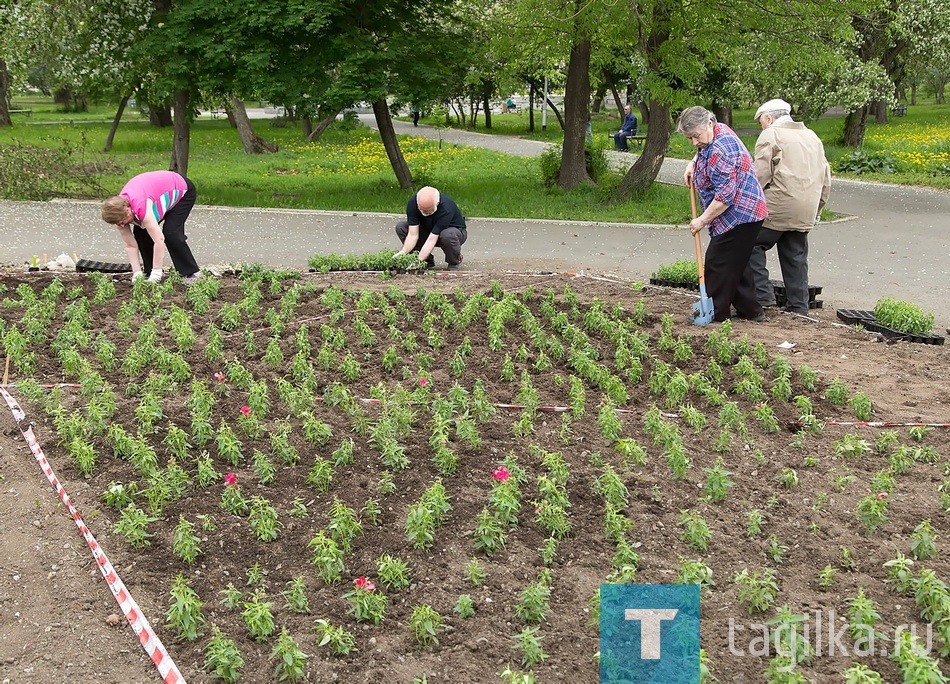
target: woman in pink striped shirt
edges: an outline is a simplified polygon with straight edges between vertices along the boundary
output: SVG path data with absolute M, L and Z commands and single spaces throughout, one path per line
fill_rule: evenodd
M 164 253 L 168 252 L 176 269 L 188 284 L 200 276 L 199 268 L 188 245 L 184 229 L 186 221 L 195 203 L 196 191 L 193 182 L 173 171 L 154 171 L 140 174 L 128 181 L 119 194 L 104 201 L 102 207 L 102 217 L 105 222 L 115 225 L 120 233 L 133 270 L 133 279 L 143 277 L 147 272 L 149 281 L 157 282 L 162 281 Z

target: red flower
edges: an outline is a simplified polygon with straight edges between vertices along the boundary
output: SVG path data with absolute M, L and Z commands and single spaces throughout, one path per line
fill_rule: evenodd
M 503 465 L 498 468 L 492 471 L 492 475 L 495 480 L 501 482 L 507 480 L 510 476 L 509 472 Z
M 879 497 L 878 498 L 882 500 L 887 498 L 888 497 L 888 493 L 886 492 L 880 492 L 877 496 Z
M 420 386 L 424 387 L 428 386 L 429 382 L 428 378 L 423 377 L 419 377 L 419 382 Z
M 225 375 L 219 372 L 215 372 L 213 377 L 219 381 L 220 382 L 226 382 L 227 379 Z
M 353 581 L 357 589 L 366 591 L 371 592 L 375 590 L 375 585 L 369 580 L 364 576 L 362 576 L 357 579 Z
M 233 472 L 228 472 L 225 476 L 224 480 L 226 485 L 237 485 L 237 479 Z
M 251 410 L 249 406 L 245 405 L 240 408 L 241 413 L 245 416 L 249 416 L 251 414 Z

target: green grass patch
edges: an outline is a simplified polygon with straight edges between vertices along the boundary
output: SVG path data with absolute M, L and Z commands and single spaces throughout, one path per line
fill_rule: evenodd
M 856 151 L 843 145 L 844 116 L 821 119 L 806 124 L 823 140 L 827 157 L 836 176 L 900 184 L 925 186 L 945 189 L 950 187 L 950 105 L 920 105 L 908 106 L 906 115 L 902 117 L 889 116 L 888 123 L 878 124 L 871 118 L 868 123 L 862 153 L 885 161 L 883 172 L 870 163 L 857 174 L 846 161 L 840 169 L 837 164 Z M 480 116 L 474 129 L 481 133 L 518 136 L 528 139 L 559 143 L 563 141 L 563 132 L 554 117 L 549 112 L 548 131 L 540 131 L 540 112 L 536 111 L 534 132 L 528 132 L 529 120 L 527 110 L 513 114 L 492 115 L 492 129 L 485 129 L 484 117 Z M 760 131 L 759 124 L 753 121 L 756 105 L 749 108 L 736 108 L 733 112 L 733 127 L 748 149 L 753 150 Z M 592 135 L 597 143 L 612 148 L 609 138 L 619 127 L 621 121 L 615 110 L 592 115 Z M 667 157 L 689 159 L 695 154 L 695 148 L 681 135 L 674 133 L 667 150 Z M 445 117 L 426 117 L 423 123 L 446 127 Z M 461 128 L 453 117 L 451 127 Z
M 237 134 L 224 120 L 199 120 L 192 127 L 189 175 L 197 184 L 199 204 L 402 213 L 410 192 L 398 187 L 378 134 L 368 129 L 338 121 L 315 143 L 306 143 L 298 125 L 255 120 L 256 133 L 281 145 L 278 154 L 245 155 Z M 595 185 L 569 192 L 543 187 L 538 160 L 510 156 L 490 151 L 405 136 L 400 141 L 418 187 L 430 183 L 456 199 L 466 216 L 527 218 L 640 223 L 687 223 L 689 202 L 684 188 L 656 185 L 643 196 L 626 203 L 603 203 Z M 13 143 L 51 149 L 67 144 L 82 147 L 81 155 L 88 161 L 108 162 L 112 172 L 99 180 L 105 194 L 117 192 L 132 174 L 167 167 L 173 131 L 136 123 L 121 126 L 109 155 L 99 154 L 108 131 L 108 124 L 84 124 L 22 125 L 0 130 L 0 163 L 4 162 L 2 147 Z

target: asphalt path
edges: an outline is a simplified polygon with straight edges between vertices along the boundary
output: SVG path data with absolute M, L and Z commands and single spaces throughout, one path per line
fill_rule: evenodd
M 837 307 L 870 309 L 881 295 L 909 300 L 935 312 L 940 334 L 950 325 L 950 289 L 945 282 L 950 275 L 950 193 L 927 189 L 834 179 L 828 208 L 849 215 L 850 219 L 819 225 L 810 237 L 810 282 L 823 287 L 823 299 Z M 649 226 L 630 224 L 468 217 L 469 230 L 463 271 L 573 271 L 644 280 L 661 264 L 693 256 L 692 241 L 685 226 Z M 308 256 L 315 253 L 361 253 L 398 245 L 393 230 L 399 214 L 210 207 L 198 205 L 193 211 L 188 230 L 191 246 L 200 264 L 257 263 L 303 269 Z M 114 230 L 99 219 L 98 203 L 75 201 L 30 202 L 0 201 L 0 264 L 23 266 L 34 255 L 47 255 L 51 260 L 61 253 L 105 261 L 125 261 L 124 252 Z M 421 126 L 396 121 L 396 131 L 523 156 L 538 156 L 546 144 L 517 138 Z M 683 160 L 665 161 L 660 177 L 665 182 L 682 183 Z M 614 163 L 623 169 L 635 159 L 633 154 L 612 153 Z M 781 277 L 774 255 L 769 257 L 774 278 Z

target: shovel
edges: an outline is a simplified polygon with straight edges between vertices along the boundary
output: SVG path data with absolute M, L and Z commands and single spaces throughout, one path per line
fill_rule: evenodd
M 713 321 L 714 311 L 714 304 L 712 299 L 706 294 L 701 241 L 699 233 L 696 233 L 695 240 L 696 256 L 700 290 L 700 300 L 693 304 L 693 318 L 692 322 L 697 325 L 707 325 Z M 693 219 L 697 218 L 696 200 L 694 187 L 692 183 L 689 184 L 692 215 Z

